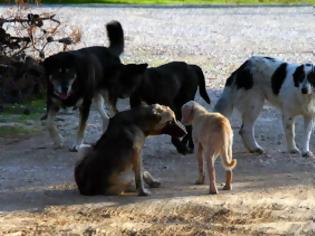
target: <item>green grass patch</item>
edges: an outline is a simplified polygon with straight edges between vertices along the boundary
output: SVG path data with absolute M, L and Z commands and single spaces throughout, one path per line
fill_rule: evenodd
M 15 136 L 28 135 L 33 133 L 39 131 L 41 127 L 40 122 L 40 118 L 45 112 L 46 103 L 44 99 L 38 99 L 30 101 L 23 104 L 7 104 L 3 106 L 3 112 L 0 113 L 0 137 Z M 25 111 L 29 111 L 29 113 Z
M 3 126 L 5 127 L 0 127 L 0 137 L 18 137 L 30 135 L 35 133 L 39 131 L 39 128 L 29 128 L 21 126 Z
M 315 4 L 315 0 L 97 0 L 93 1 L 85 0 L 43 0 L 42 3 L 64 3 L 79 4 L 92 3 L 115 4 L 150 4 L 165 5 L 188 4 Z

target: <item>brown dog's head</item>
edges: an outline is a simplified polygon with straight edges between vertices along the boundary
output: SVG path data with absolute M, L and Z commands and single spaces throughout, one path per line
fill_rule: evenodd
M 155 104 L 150 106 L 150 117 L 152 118 L 150 124 L 151 122 L 150 128 L 146 131 L 147 135 L 151 135 L 168 134 L 175 137 L 181 137 L 187 134 L 186 130 L 185 129 L 176 119 L 174 112 L 167 106 L 159 105 L 160 104 Z

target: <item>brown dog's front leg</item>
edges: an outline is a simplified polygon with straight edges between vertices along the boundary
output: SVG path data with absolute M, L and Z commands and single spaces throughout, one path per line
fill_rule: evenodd
M 233 176 L 232 170 L 227 170 L 226 173 L 226 182 L 224 188 L 223 186 L 223 190 L 232 190 L 232 183 L 231 185 Z
M 135 176 L 136 189 L 138 193 L 138 196 L 146 196 L 150 195 L 150 192 L 144 188 L 144 184 L 142 172 L 142 157 L 140 151 L 141 150 L 134 149 L 133 152 L 132 156 L 132 160 L 133 168 Z

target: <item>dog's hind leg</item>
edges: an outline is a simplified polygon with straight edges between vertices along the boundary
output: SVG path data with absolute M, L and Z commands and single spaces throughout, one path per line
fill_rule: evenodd
M 226 181 L 224 187 L 221 189 L 226 190 L 232 190 L 232 184 L 233 174 L 232 170 L 226 170 L 226 177 L 225 175 Z
M 206 152 L 207 166 L 208 170 L 209 182 L 210 182 L 209 191 L 210 194 L 218 194 L 218 190 L 216 186 L 216 176 L 214 164 L 216 158 L 214 153 L 213 152 L 209 150 L 210 151 Z
M 264 152 L 263 148 L 257 143 L 254 134 L 254 128 L 255 122 L 263 106 L 264 102 L 264 98 L 259 96 L 259 94 L 257 94 L 254 100 L 252 96 L 248 96 L 246 100 L 247 101 L 241 102 L 243 107 L 239 108 L 242 118 L 242 122 L 243 122 L 240 130 L 239 133 L 241 135 L 243 142 L 245 146 L 250 152 L 254 153 L 258 153 L 260 154 Z
M 48 111 L 47 120 L 47 124 L 48 130 L 56 148 L 60 148 L 63 147 L 63 138 L 58 132 L 58 130 L 55 121 L 56 115 L 59 109 L 59 107 L 54 106 L 50 106 Z
M 196 153 L 196 157 L 198 162 L 198 178 L 195 182 L 196 185 L 199 185 L 204 184 L 205 180 L 204 162 L 203 152 L 203 148 L 201 144 L 199 142 L 198 148 Z
M 230 169 L 226 169 L 226 173 L 225 178 L 226 178 L 225 187 L 224 185 L 223 190 L 232 190 L 232 185 L 233 175 L 232 168 Z M 233 157 L 232 148 L 233 136 L 231 136 L 230 141 L 228 145 L 227 151 L 226 149 L 224 154 L 225 155 L 221 157 L 221 161 L 223 162 L 223 166 L 224 166 L 224 162 L 223 159 L 224 157 L 226 161 L 228 160 L 232 162 L 233 160 L 232 155 Z
M 150 192 L 144 188 L 144 183 L 142 171 L 143 171 L 142 162 L 141 150 L 134 148 L 132 152 L 132 161 L 133 169 L 135 176 L 136 189 L 138 193 L 138 196 L 146 196 L 150 195 Z
M 82 143 L 83 143 L 84 133 L 86 126 L 87 120 L 89 115 L 91 103 L 91 100 L 89 99 L 85 99 L 79 109 L 80 111 L 80 116 L 79 129 L 77 135 L 76 143 L 70 149 L 70 151 L 74 152 L 78 151 Z
M 282 116 L 283 126 L 286 137 L 287 145 L 288 152 L 294 154 L 300 153 L 300 151 L 296 144 L 295 139 L 295 117 L 289 114 L 285 113 L 283 113 Z
M 97 109 L 100 114 L 102 119 L 103 130 L 104 132 L 107 128 L 109 121 L 109 117 L 106 112 L 104 106 L 104 99 L 102 95 L 100 94 L 99 94 L 94 97 L 94 100 L 97 107 Z
M 314 154 L 309 150 L 309 144 L 311 136 L 312 131 L 314 126 L 314 118 L 311 116 L 304 116 L 304 136 L 302 153 L 303 157 L 310 157 L 314 158 Z

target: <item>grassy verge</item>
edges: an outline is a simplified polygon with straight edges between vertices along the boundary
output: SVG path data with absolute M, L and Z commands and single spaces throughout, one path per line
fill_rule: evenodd
M 70 3 L 74 4 L 91 3 L 117 4 L 164 4 L 168 5 L 173 4 L 315 4 L 315 0 L 97 0 L 93 1 L 89 0 L 42 0 L 43 3 Z
M 26 104 L 16 104 L 6 105 L 2 108 L 5 109 L 0 114 L 0 137 L 16 136 L 27 135 L 37 132 L 41 129 L 40 118 L 44 112 L 45 104 L 44 99 L 33 100 L 25 103 Z

